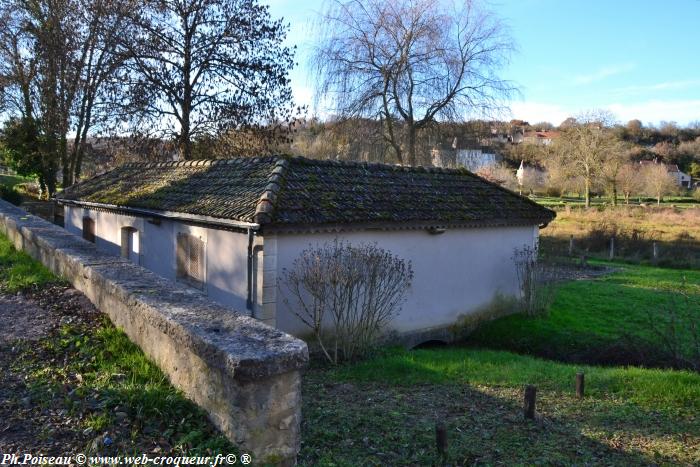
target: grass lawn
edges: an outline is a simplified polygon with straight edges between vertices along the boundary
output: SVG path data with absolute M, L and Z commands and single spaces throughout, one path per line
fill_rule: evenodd
M 435 424 L 438 420 L 446 425 L 449 435 L 449 461 L 455 464 L 504 465 L 608 465 L 699 464 L 700 458 L 700 375 L 689 372 L 632 368 L 606 368 L 558 363 L 508 352 L 460 348 L 409 350 L 393 349 L 364 362 L 335 369 L 314 369 L 305 376 L 302 465 L 433 465 L 439 462 L 435 447 Z M 536 421 L 526 421 L 521 414 L 524 384 L 534 384 L 538 390 L 538 416 Z M 574 376 L 579 370 L 586 374 L 586 396 L 580 401 L 574 397 Z
M 435 450 L 435 421 L 446 424 L 450 440 L 449 461 L 454 464 L 505 465 L 698 465 L 700 461 L 700 373 L 621 366 L 599 366 L 559 362 L 501 350 L 467 347 L 447 347 L 415 350 L 388 349 L 366 361 L 333 368 L 314 368 L 305 376 L 302 460 L 303 465 L 433 465 L 441 462 Z M 668 290 L 685 277 L 690 292 L 700 297 L 700 272 L 620 265 L 620 272 L 594 280 L 567 282 L 561 289 L 549 318 L 538 319 L 510 316 L 485 325 L 472 340 L 482 346 L 548 354 L 582 355 L 602 343 L 615 344 L 622 334 L 645 335 L 646 312 L 674 301 Z M 538 389 L 538 417 L 535 422 L 523 420 L 522 411 L 523 387 L 531 383 Z M 586 378 L 586 396 L 578 401 L 574 393 L 575 375 L 582 370 Z
M 23 252 L 16 251 L 6 237 L 0 235 L 0 297 L 12 301 L 18 292 L 23 300 L 45 310 L 40 320 L 48 328 L 40 338 L 31 340 L 0 341 L 0 372 L 4 384 L 0 388 L 0 399 L 3 403 L 0 427 L 0 447 L 5 447 L 4 442 L 15 442 L 27 452 L 62 454 L 70 453 L 135 454 L 225 454 L 237 452 L 228 440 L 211 426 L 204 412 L 171 385 L 161 371 L 119 330 L 114 327 L 106 316 L 96 310 L 80 295 Z M 4 433 L 11 426 L 15 432 Z
M 700 309 L 700 271 L 669 269 L 623 264 L 612 264 L 619 272 L 592 280 L 581 280 L 564 283 L 558 288 L 554 303 L 548 316 L 539 318 L 529 318 L 522 315 L 513 315 L 485 324 L 470 337 L 469 342 L 475 345 L 501 349 L 571 361 L 619 362 L 634 361 L 639 352 L 657 352 L 658 339 L 649 331 L 649 319 L 657 320 L 664 319 L 664 310 L 674 306 L 685 311 Z M 687 302 L 674 291 L 684 282 L 689 298 Z M 637 348 L 641 338 L 650 343 L 646 348 Z

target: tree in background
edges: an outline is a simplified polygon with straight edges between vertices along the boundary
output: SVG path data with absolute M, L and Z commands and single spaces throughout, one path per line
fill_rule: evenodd
M 317 98 L 331 101 L 338 114 L 344 117 L 364 117 L 383 121 L 382 137 L 392 148 L 397 162 L 414 166 L 418 161 L 416 146 L 418 133 L 439 120 L 463 119 L 469 112 L 486 114 L 502 108 L 502 102 L 515 88 L 497 75 L 513 48 L 513 42 L 498 19 L 469 0 L 460 3 L 399 0 L 388 2 L 380 0 L 333 0 L 323 15 L 320 42 L 314 57 L 318 79 Z
M 612 206 L 617 206 L 617 199 L 619 188 L 619 176 L 624 167 L 628 166 L 630 161 L 630 156 L 629 147 L 617 138 L 612 136 L 611 147 L 606 152 L 600 170 L 600 177 L 602 183 L 609 195 Z
M 71 185 L 75 176 L 79 176 L 83 149 L 88 132 L 98 122 L 103 122 L 113 115 L 113 108 L 104 105 L 107 95 L 115 96 L 114 87 L 120 88 L 122 82 L 114 77 L 122 61 L 116 52 L 116 36 L 125 37 L 122 9 L 133 5 L 126 2 L 114 0 L 8 0 L 0 9 L 4 27 L 0 32 L 0 75 L 4 84 L 1 97 L 6 111 L 12 116 L 33 121 L 41 133 L 39 152 L 41 165 L 41 182 L 45 183 L 49 196 L 56 191 L 56 174 L 60 166 L 63 186 Z M 75 133 L 72 150 L 68 149 L 68 133 Z M 30 160 L 35 154 L 26 154 Z
M 616 181 L 617 179 L 617 186 L 619 190 L 623 195 L 625 200 L 625 204 L 629 204 L 630 197 L 634 194 L 640 193 L 643 189 L 644 185 L 644 181 L 638 164 L 627 163 L 621 167 L 617 174 Z
M 271 18 L 267 6 L 260 5 L 254 0 L 149 0 L 130 16 L 135 32 L 134 38 L 122 42 L 134 80 L 132 100 L 134 107 L 141 111 L 134 115 L 140 129 L 152 129 L 154 134 L 177 139 L 180 159 L 191 159 L 193 140 L 207 138 L 234 130 L 264 130 L 271 125 L 278 129 L 292 122 L 293 114 L 291 90 L 287 74 L 293 65 L 293 51 L 282 45 L 288 28 L 280 22 Z
M 670 175 L 665 165 L 660 163 L 653 164 L 649 164 L 643 168 L 643 172 L 645 192 L 648 196 L 654 196 L 657 200 L 657 204 L 660 204 L 664 196 L 672 194 L 678 191 L 677 183 L 673 176 Z
M 562 131 L 560 136 L 553 145 L 553 157 L 547 162 L 550 166 L 554 165 L 570 177 L 581 176 L 583 183 L 583 191 L 586 208 L 590 207 L 591 192 L 595 184 L 600 181 L 606 161 L 613 160 L 615 152 L 620 150 L 619 142 L 615 136 L 609 129 L 612 118 L 610 114 L 600 111 L 595 111 L 579 116 L 576 121 Z

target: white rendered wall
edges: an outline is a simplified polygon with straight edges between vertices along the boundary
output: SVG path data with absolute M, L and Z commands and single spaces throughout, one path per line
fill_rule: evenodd
M 176 239 L 179 232 L 195 235 L 205 242 L 205 292 L 212 300 L 246 314 L 251 314 L 246 309 L 247 287 L 247 254 L 248 242 L 247 233 L 229 231 L 189 225 L 176 221 L 164 220 L 158 225 L 150 223 L 143 218 L 81 208 L 65 206 L 65 228 L 72 233 L 82 236 L 82 219 L 87 216 L 95 221 L 96 246 L 104 251 L 119 256 L 121 252 L 121 228 L 129 226 L 138 230 L 139 264 L 168 279 L 176 280 Z M 254 304 L 253 316 L 262 313 L 262 251 L 256 255 L 253 266 L 254 276 L 253 300 Z M 261 243 L 261 239 L 255 238 L 255 244 Z M 183 288 L 188 286 L 182 282 Z
M 412 261 L 414 280 L 400 313 L 391 324 L 391 328 L 400 333 L 422 330 L 454 324 L 461 317 L 489 304 L 499 294 L 510 296 L 520 294 L 513 258 L 514 249 L 527 245 L 533 247 L 537 244 L 538 226 L 520 227 L 457 229 L 448 229 L 444 234 L 432 235 L 423 230 L 347 232 L 337 237 L 354 244 L 365 242 L 374 243 L 400 257 Z M 280 279 L 284 268 L 291 269 L 295 258 L 311 244 L 319 245 L 336 239 L 335 234 L 301 234 L 297 235 L 278 235 L 276 241 L 276 257 L 277 273 Z M 284 302 L 285 297 L 292 300 L 284 286 L 278 286 L 275 302 L 277 327 L 283 331 L 298 335 L 307 335 L 309 331 L 290 310 Z

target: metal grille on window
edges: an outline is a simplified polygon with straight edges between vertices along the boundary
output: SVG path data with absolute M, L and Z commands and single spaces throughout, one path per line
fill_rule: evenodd
M 180 233 L 177 238 L 177 250 L 176 259 L 177 277 L 198 288 L 203 288 L 204 282 L 204 256 L 205 254 L 203 241 L 191 235 Z

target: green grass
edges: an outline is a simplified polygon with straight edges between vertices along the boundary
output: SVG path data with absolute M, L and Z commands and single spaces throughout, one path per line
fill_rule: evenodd
M 442 463 L 435 450 L 435 422 L 446 425 L 449 436 L 448 462 L 458 465 L 696 465 L 700 460 L 700 375 L 692 372 L 633 368 L 607 368 L 559 363 L 503 351 L 462 348 L 437 348 L 416 350 L 390 349 L 366 361 L 334 368 L 314 369 L 305 376 L 301 465 L 437 465 Z M 523 386 L 535 384 L 538 396 L 536 421 L 525 420 L 522 415 Z M 574 377 L 581 370 L 586 376 L 586 396 L 580 400 L 574 395 Z
M 408 351 L 401 349 L 391 349 L 378 356 L 363 362 L 328 370 L 327 375 L 336 381 L 383 382 L 390 385 L 410 386 L 428 383 L 435 384 L 464 384 L 520 388 L 527 384 L 533 384 L 541 389 L 572 393 L 575 374 L 582 370 L 586 375 L 587 393 L 593 398 L 618 398 L 638 404 L 646 409 L 695 412 L 700 410 L 700 374 L 692 372 L 637 368 L 603 367 L 568 364 L 502 351 L 462 348 L 437 348 Z
M 664 320 L 664 311 L 671 307 L 689 311 L 700 304 L 700 271 L 668 269 L 634 265 L 610 264 L 620 271 L 594 280 L 583 280 L 567 282 L 559 287 L 549 315 L 545 317 L 531 318 L 521 315 L 511 315 L 483 325 L 468 339 L 473 344 L 486 347 L 511 350 L 523 353 L 555 357 L 565 360 L 583 360 L 598 355 L 601 361 L 608 357 L 614 362 L 617 357 L 614 353 L 629 346 L 643 342 L 653 347 L 659 345 L 656 337 L 650 331 L 649 320 Z M 688 303 L 678 295 L 677 290 L 683 283 L 690 298 Z
M 97 326 L 64 325 L 58 335 L 43 341 L 37 353 L 28 350 L 24 358 L 32 369 L 30 381 L 36 394 L 43 395 L 65 392 L 66 384 L 74 389 L 77 397 L 64 400 L 69 413 L 76 414 L 88 406 L 97 407 L 78 427 L 81 431 L 89 427 L 96 432 L 108 431 L 116 434 L 125 429 L 114 413 L 123 412 L 129 421 L 128 432 L 115 437 L 122 441 L 121 445 L 137 447 L 143 434 L 147 438 L 157 433 L 159 438 L 164 438 L 176 453 L 205 454 L 209 452 L 231 453 L 237 451 L 224 436 L 213 429 L 206 419 L 206 414 L 170 384 L 165 376 L 124 333 L 113 326 L 104 316 Z M 56 360 L 65 361 L 67 365 L 56 365 Z M 134 443 L 128 443 L 129 437 Z
M 616 366 L 600 366 L 561 362 L 500 350 L 456 346 L 408 351 L 400 348 L 385 349 L 368 360 L 336 367 L 312 369 L 305 377 L 302 465 L 434 465 L 442 463 L 435 450 L 435 422 L 443 422 L 449 433 L 448 463 L 460 465 L 700 465 L 700 375 L 696 372 Z M 672 289 L 685 277 L 690 294 L 700 295 L 700 272 L 616 265 L 624 270 L 600 279 L 566 283 L 560 290 L 550 317 L 539 319 L 510 316 L 485 325 L 473 341 L 485 347 L 516 347 L 519 351 L 580 352 L 603 343 L 618 343 L 622 334 L 645 335 L 645 313 L 673 302 Z M 522 419 L 523 387 L 529 384 L 536 385 L 538 397 L 536 422 Z M 576 372 L 585 373 L 585 398 L 575 398 L 574 384 Z
M 568 196 L 556 197 L 535 195 L 530 198 L 541 204 L 548 207 L 554 207 L 567 205 L 572 206 L 582 206 L 586 203 L 583 197 Z M 661 206 L 669 206 L 673 205 L 679 208 L 688 208 L 700 205 L 698 201 L 691 196 L 665 196 L 661 202 Z M 650 205 L 656 205 L 658 201 L 654 198 L 644 197 L 634 197 L 630 199 L 630 205 L 638 205 L 642 203 Z M 610 197 L 605 196 L 601 197 L 591 197 L 591 206 L 611 206 L 611 201 Z M 626 204 L 624 198 L 618 197 L 618 204 L 622 205 Z
M 124 454 L 151 452 L 155 442 L 165 442 L 174 453 L 200 454 L 237 452 L 228 440 L 214 429 L 207 420 L 206 414 L 170 384 L 165 376 L 151 360 L 103 315 L 87 317 L 68 316 L 69 322 L 36 343 L 14 342 L 19 355 L 13 365 L 14 370 L 26 376 L 25 381 L 31 390 L 32 398 L 42 409 L 64 411 L 68 423 L 78 439 L 82 439 L 84 430 L 92 429 L 94 433 L 109 432 L 116 439 L 112 449 Z M 47 269 L 24 253 L 16 251 L 6 236 L 0 235 L 0 292 L 17 292 L 30 286 L 49 286 L 62 282 Z M 126 421 L 117 417 L 117 413 L 126 415 Z
M 24 252 L 16 250 L 11 242 L 4 235 L 0 235 L 0 289 L 12 293 L 14 293 L 26 287 L 33 285 L 40 285 L 56 280 L 49 270 L 40 263 L 34 260 Z
M 34 179 L 19 176 L 11 175 L 0 175 L 0 185 L 4 185 L 10 188 L 14 188 L 18 184 L 28 182 Z

